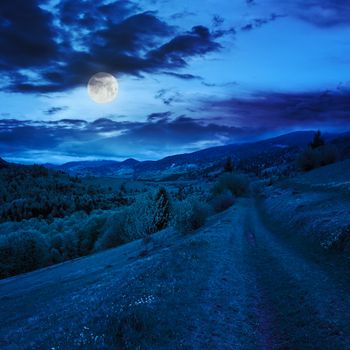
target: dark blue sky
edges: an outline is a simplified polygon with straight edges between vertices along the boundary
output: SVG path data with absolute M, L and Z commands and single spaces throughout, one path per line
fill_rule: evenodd
M 23 0 L 1 0 L 0 5 L 0 68 L 2 75 L 0 86 L 0 156 L 13 161 L 30 162 L 61 162 L 77 159 L 124 159 L 130 157 L 141 159 L 156 159 L 166 155 L 191 151 L 207 147 L 254 139 L 295 130 L 316 128 L 343 131 L 350 129 L 350 4 L 348 0 L 245 0 L 189 1 L 145 0 L 141 1 Z M 100 105 L 90 101 L 85 86 L 91 76 L 101 71 L 114 74 L 119 82 L 119 96 L 112 104 Z

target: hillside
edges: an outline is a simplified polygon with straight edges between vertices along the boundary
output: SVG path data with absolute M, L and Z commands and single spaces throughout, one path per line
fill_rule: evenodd
M 92 176 L 102 176 L 121 177 L 139 179 L 151 179 L 156 180 L 188 178 L 196 179 L 198 176 L 209 175 L 221 168 L 229 156 L 239 168 L 244 171 L 260 174 L 267 168 L 283 166 L 285 172 L 289 171 L 298 154 L 308 145 L 313 136 L 314 131 L 299 131 L 260 141 L 240 144 L 235 144 L 224 146 L 214 147 L 190 153 L 170 156 L 156 161 L 138 161 L 134 159 L 128 159 L 122 162 L 110 161 L 94 161 L 72 162 L 57 166 L 51 165 L 45 165 L 49 167 L 67 172 L 73 175 Z M 345 145 L 347 141 L 348 136 L 342 136 L 334 134 L 325 134 L 324 136 L 327 142 L 337 142 L 342 152 L 348 157 L 350 153 Z
M 255 157 L 264 152 L 270 154 L 269 158 L 272 159 L 271 154 L 283 152 L 285 153 L 289 152 L 291 148 L 293 154 L 301 149 L 298 147 L 303 147 L 312 139 L 313 132 L 309 132 L 298 132 L 277 137 L 266 140 L 250 143 L 229 145 L 210 148 L 195 152 L 186 154 L 181 154 L 167 157 L 157 161 L 145 161 L 139 162 L 135 160 L 127 160 L 123 162 L 104 161 L 100 162 L 78 162 L 68 163 L 55 167 L 56 169 L 66 171 L 73 174 L 103 176 L 121 176 L 139 178 L 150 178 L 159 179 L 176 174 L 186 176 L 198 177 L 198 171 L 202 171 L 206 169 L 210 172 L 222 166 L 227 158 L 231 156 L 236 164 L 241 160 Z
M 116 193 L 100 187 L 85 183 L 84 180 L 53 170 L 38 165 L 28 166 L 12 164 L 2 161 L 0 168 L 0 199 L 1 203 L 0 212 L 0 222 L 9 220 L 16 221 L 33 218 L 49 219 L 51 220 L 56 217 L 63 217 L 78 211 L 82 211 L 89 213 L 95 209 L 108 209 L 122 204 L 126 201 L 119 197 Z
M 30 349 L 153 349 L 281 349 L 281 344 L 288 344 L 288 348 L 308 350 L 321 349 L 327 350 L 346 349 L 350 344 L 350 314 L 344 311 L 350 308 L 348 272 L 344 270 L 344 265 L 332 262 L 316 253 L 303 250 L 302 245 L 290 245 L 263 225 L 250 199 L 241 199 L 232 209 L 211 219 L 207 225 L 192 235 L 179 236 L 170 230 L 161 231 L 149 241 L 138 241 L 95 255 L 16 277 L 0 281 L 0 315 L 6 321 L 0 324 L 0 343 L 3 350 Z
M 17 203 L 46 200 L 44 208 L 51 203 L 65 210 L 63 217 L 39 216 L 35 218 L 13 222 L 14 218 L 6 217 L 0 225 L 0 278 L 0 313 L 5 322 L 0 325 L 0 346 L 4 349 L 150 349 L 279 349 L 286 343 L 290 349 L 342 350 L 350 347 L 350 315 L 346 312 L 350 307 L 350 267 L 348 261 L 350 249 L 350 177 L 350 159 L 327 166 L 271 181 L 234 172 L 221 174 L 213 183 L 199 177 L 195 180 L 157 183 L 134 180 L 127 183 L 122 179 L 79 178 L 39 166 L 21 166 L 4 162 L 0 179 L 10 184 L 5 189 L 6 204 L 15 203 L 10 215 L 30 214 Z M 247 158 L 236 165 L 252 172 L 274 168 L 283 169 L 294 161 L 290 155 L 302 146 L 280 144 L 281 139 L 263 143 L 245 150 Z M 100 198 L 96 205 L 106 204 L 112 207 L 95 207 L 105 210 L 75 211 L 61 205 L 75 196 L 84 196 L 86 192 L 93 198 Z M 201 151 L 199 159 L 210 156 L 206 153 L 224 154 L 221 148 Z M 111 198 L 119 191 L 123 199 L 130 198 L 122 207 Z M 179 162 L 194 154 L 177 156 Z M 96 167 L 112 164 L 95 162 Z M 138 163 L 134 160 L 128 160 L 129 166 Z
M 266 187 L 262 206 L 265 213 L 275 224 L 285 228 L 291 236 L 297 234 L 303 236 L 324 248 L 324 250 L 350 253 L 350 159 L 330 165 L 325 166 L 289 179 L 278 181 L 270 187 Z

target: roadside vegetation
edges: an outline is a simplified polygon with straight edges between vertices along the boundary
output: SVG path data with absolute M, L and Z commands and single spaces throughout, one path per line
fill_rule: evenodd
M 339 153 L 336 146 L 332 144 L 326 144 L 322 136 L 320 131 L 317 131 L 314 136 L 314 138 L 306 150 L 301 153 L 297 161 L 299 168 L 303 171 L 309 171 L 319 167 L 328 165 L 336 162 L 339 158 Z
M 162 188 L 158 193 L 147 192 L 139 195 L 132 204 L 105 210 L 96 210 L 88 214 L 84 211 L 80 211 L 64 218 L 57 218 L 51 222 L 43 219 L 34 218 L 20 222 L 13 222 L 9 221 L 0 225 L 0 274 L 2 278 L 33 270 L 37 268 L 54 264 L 90 254 L 94 252 L 117 246 L 144 237 L 160 230 L 168 225 L 169 217 L 169 204 L 165 198 Z
M 146 186 L 136 191 L 122 183 L 118 189 L 87 184 L 86 179 L 73 177 L 38 166 L 14 166 L 0 170 L 2 204 L 0 211 L 0 277 L 3 278 L 65 261 L 121 245 L 137 239 L 145 238 L 170 226 L 182 234 L 189 233 L 203 226 L 210 215 L 224 210 L 234 204 L 235 198 L 246 193 L 248 186 L 247 177 L 233 172 L 233 163 L 227 163 L 221 175 L 212 183 L 207 183 L 206 187 L 195 187 L 190 184 L 184 185 L 174 182 L 175 186 Z

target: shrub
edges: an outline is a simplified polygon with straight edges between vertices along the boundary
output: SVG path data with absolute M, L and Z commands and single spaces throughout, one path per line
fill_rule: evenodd
M 191 232 L 203 226 L 210 212 L 209 206 L 197 197 L 190 197 L 182 201 L 177 202 L 174 207 L 173 222 L 174 226 L 176 230 L 182 233 L 186 233 Z
M 218 177 L 218 179 L 213 188 L 213 191 L 214 195 L 219 195 L 228 190 L 229 191 L 234 195 L 237 196 L 241 196 L 245 194 L 248 190 L 248 180 L 246 176 L 242 174 L 234 173 L 224 173 Z
M 320 165 L 323 166 L 335 163 L 339 158 L 339 153 L 337 147 L 334 145 L 327 145 L 320 148 L 321 156 Z
M 125 214 L 126 218 L 125 229 L 125 240 L 128 241 L 145 237 L 145 235 L 150 234 L 157 232 L 156 222 L 155 218 L 157 215 L 157 209 L 153 195 L 149 194 L 144 194 L 132 205 L 126 209 Z
M 146 304 L 142 304 L 134 306 L 128 306 L 122 309 L 120 313 L 116 316 L 111 318 L 110 326 L 107 332 L 112 335 L 112 345 L 117 347 L 119 349 L 144 349 L 159 348 L 160 344 L 164 341 L 164 334 L 161 334 L 161 330 L 157 316 L 153 308 Z
M 101 235 L 105 226 L 107 218 L 106 214 L 95 214 L 90 217 L 85 225 L 78 231 L 77 236 L 79 247 L 79 251 L 78 253 L 80 256 L 85 255 L 91 252 L 97 240 Z
M 160 230 L 166 227 L 168 223 L 170 214 L 170 208 L 169 199 L 165 191 L 159 191 L 155 197 L 149 194 L 145 194 L 138 199 L 135 203 L 112 214 L 108 219 L 105 225 L 103 233 L 96 243 L 95 248 L 97 250 L 107 249 L 125 243 L 138 239 L 143 238 Z
M 307 148 L 304 152 L 301 153 L 297 160 L 298 166 L 301 170 L 305 171 L 309 171 L 316 168 L 320 165 L 319 153 L 318 151 L 311 148 Z
M 232 206 L 235 200 L 235 198 L 233 194 L 228 190 L 225 191 L 218 195 L 213 198 L 210 203 L 215 211 L 216 212 L 220 212 L 225 210 Z
M 39 267 L 45 266 L 49 262 L 48 251 L 48 247 L 45 238 L 37 231 L 32 230 L 30 231 L 13 233 L 0 237 L 0 259 L 1 263 L 0 268 L 0 277 L 6 277 L 17 274 L 31 271 Z
M 102 250 L 111 248 L 123 244 L 126 239 L 125 235 L 125 231 L 127 220 L 125 213 L 125 209 L 114 213 L 107 219 L 105 226 L 105 231 L 97 241 L 95 245 L 95 250 Z
M 300 155 L 297 162 L 299 167 L 302 171 L 309 171 L 319 167 L 331 164 L 338 160 L 338 152 L 337 148 L 333 145 L 324 145 L 317 148 L 313 148 L 309 147 L 303 152 Z

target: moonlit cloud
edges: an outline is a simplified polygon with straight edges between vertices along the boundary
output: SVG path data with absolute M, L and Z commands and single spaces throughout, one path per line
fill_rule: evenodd
M 128 157 L 147 159 L 245 140 L 252 140 L 269 134 L 308 128 L 326 128 L 340 130 L 349 127 L 350 35 L 350 3 L 346 0 L 264 0 L 175 1 L 170 6 L 168 1 L 97 0 L 93 2 L 81 0 L 13 0 L 0 2 L 0 69 L 2 76 L 0 87 L 0 155 L 14 160 L 47 159 L 56 162 L 75 159 L 122 159 Z M 100 71 L 115 74 L 119 83 L 118 99 L 107 105 L 97 105 L 88 98 L 86 85 L 91 76 Z

